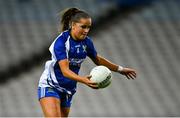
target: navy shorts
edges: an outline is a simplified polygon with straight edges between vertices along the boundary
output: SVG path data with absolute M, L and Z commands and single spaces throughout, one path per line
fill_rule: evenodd
M 61 100 L 61 107 L 71 107 L 71 104 L 73 95 L 67 94 L 69 93 L 61 92 L 59 91 L 54 88 L 48 87 L 38 87 L 38 97 L 39 101 L 41 98 L 48 97 L 53 97 L 57 98 Z

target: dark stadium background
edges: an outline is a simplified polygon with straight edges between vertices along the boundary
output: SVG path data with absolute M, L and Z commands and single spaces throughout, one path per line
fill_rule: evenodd
M 45 60 L 50 59 L 50 55 L 48 48 L 59 32 L 60 11 L 69 7 L 77 7 L 85 10 L 93 17 L 93 26 L 90 35 L 93 39 L 98 52 L 105 57 L 110 60 L 125 67 L 131 67 L 137 69 L 138 75 L 137 80 L 128 80 L 116 73 L 113 73 L 113 80 L 111 85 L 107 88 L 100 90 L 93 90 L 83 84 L 78 84 L 78 91 L 74 98 L 70 115 L 76 117 L 84 116 L 91 117 L 95 116 L 108 117 L 126 117 L 138 117 L 142 116 L 149 117 L 165 117 L 180 116 L 180 54 L 180 0 L 0 0 L 0 117 L 28 117 L 43 116 L 40 106 L 37 99 L 37 87 L 39 78 L 44 68 Z M 86 76 L 95 65 L 88 58 L 82 66 L 80 74 Z

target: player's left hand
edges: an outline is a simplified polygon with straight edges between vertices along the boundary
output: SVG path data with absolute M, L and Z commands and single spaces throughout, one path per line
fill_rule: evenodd
M 137 76 L 136 71 L 134 69 L 128 68 L 123 68 L 119 73 L 126 76 L 128 80 L 129 79 L 135 79 Z

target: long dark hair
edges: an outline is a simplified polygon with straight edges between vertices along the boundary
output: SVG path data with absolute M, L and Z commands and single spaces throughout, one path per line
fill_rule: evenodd
M 82 18 L 91 18 L 87 12 L 86 14 L 86 12 L 81 10 L 77 8 L 69 8 L 65 10 L 64 11 L 62 15 L 61 24 L 61 31 L 63 31 L 67 30 L 71 28 L 71 26 L 70 26 L 72 22 L 77 22 Z

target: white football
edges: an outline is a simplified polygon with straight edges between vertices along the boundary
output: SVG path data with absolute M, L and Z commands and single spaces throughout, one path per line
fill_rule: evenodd
M 106 67 L 104 66 L 97 66 L 93 68 L 90 73 L 91 77 L 90 80 L 94 82 L 98 83 L 98 88 L 104 88 L 110 85 L 111 83 L 112 75 L 111 71 Z

